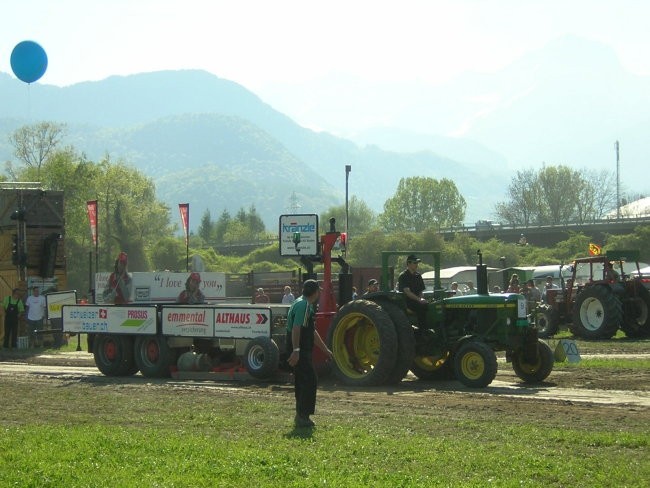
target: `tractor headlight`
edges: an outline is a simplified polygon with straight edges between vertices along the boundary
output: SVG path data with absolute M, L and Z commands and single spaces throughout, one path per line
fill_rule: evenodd
M 526 299 L 522 297 L 518 299 L 518 318 L 526 318 L 527 316 L 527 303 Z

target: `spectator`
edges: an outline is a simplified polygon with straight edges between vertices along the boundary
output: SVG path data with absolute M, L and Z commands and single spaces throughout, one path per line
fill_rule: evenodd
M 269 296 L 265 294 L 264 290 L 261 287 L 257 289 L 257 293 L 255 297 L 254 303 L 270 303 L 270 301 Z
M 290 286 L 285 286 L 284 288 L 284 292 L 281 303 L 287 305 L 291 305 L 295 300 L 295 298 L 292 292 L 292 290 Z
M 177 303 L 182 304 L 187 304 L 191 305 L 198 304 L 204 304 L 206 300 L 204 295 L 200 289 L 201 278 L 199 273 L 194 272 L 186 279 L 185 290 L 181 292 L 177 299 Z
M 379 284 L 377 280 L 375 279 L 370 279 L 368 282 L 368 286 L 367 290 L 365 294 L 375 293 L 379 291 Z
M 25 304 L 27 311 L 27 323 L 30 334 L 34 334 L 34 347 L 40 347 L 40 332 L 43 327 L 43 321 L 45 313 L 45 307 L 46 305 L 44 296 L 40 295 L 40 289 L 35 286 L 32 289 L 32 294 L 26 299 Z
M 498 285 L 494 285 L 492 291 L 492 293 L 497 294 L 501 293 L 501 289 Z
M 358 297 L 357 288 L 353 286 L 352 289 L 352 300 L 356 300 Z
M 460 291 L 459 286 L 457 282 L 452 282 L 450 286 L 450 291 L 454 293 L 455 296 L 462 296 L 463 294 L 461 290 Z
M 468 295 L 472 295 L 477 294 L 477 292 L 474 286 L 472 281 L 468 281 L 467 284 L 467 290 L 465 294 Z
M 5 297 L 3 301 L 3 306 L 5 313 L 5 319 L 4 326 L 5 328 L 3 345 L 5 349 L 10 347 L 17 348 L 17 344 L 18 322 L 20 315 L 24 313 L 25 309 L 24 305 L 20 297 L 19 289 L 15 288 L 12 292 L 12 295 Z
M 507 290 L 506 289 L 507 293 L 519 293 L 520 291 L 520 284 L 519 279 L 517 274 L 513 274 L 511 277 Z

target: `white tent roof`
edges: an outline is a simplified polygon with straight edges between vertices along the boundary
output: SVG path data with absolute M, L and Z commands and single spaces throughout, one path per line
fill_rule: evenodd
M 633 217 L 650 216 L 650 197 L 646 197 L 630 202 L 627 204 L 620 207 L 620 212 L 622 217 Z M 607 214 L 608 217 L 616 217 L 617 215 L 616 209 Z
M 461 273 L 470 271 L 471 272 L 476 272 L 476 266 L 460 266 L 458 267 L 445 268 L 440 270 L 440 276 L 441 280 L 450 280 Z M 434 279 L 435 275 L 434 271 L 429 271 L 422 274 L 423 279 Z M 498 268 L 488 268 L 488 272 L 496 270 Z

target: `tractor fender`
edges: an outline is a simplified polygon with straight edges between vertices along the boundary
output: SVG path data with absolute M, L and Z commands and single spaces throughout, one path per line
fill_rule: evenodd
M 472 335 L 465 335 L 457 340 L 451 347 L 451 349 L 452 353 L 453 353 L 458 350 L 461 346 L 468 342 L 476 341 L 477 340 L 476 336 Z

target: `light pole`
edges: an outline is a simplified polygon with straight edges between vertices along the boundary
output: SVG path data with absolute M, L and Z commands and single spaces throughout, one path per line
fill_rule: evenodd
M 345 197 L 346 219 L 345 225 L 346 239 L 346 247 L 349 240 L 349 200 L 348 198 L 349 194 L 348 190 L 349 174 L 351 171 L 351 165 L 345 165 Z

